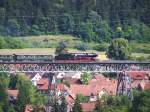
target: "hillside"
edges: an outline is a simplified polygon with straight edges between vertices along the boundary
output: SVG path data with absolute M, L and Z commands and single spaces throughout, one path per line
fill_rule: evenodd
M 145 42 L 150 41 L 150 26 L 149 28 L 150 22 L 150 1 L 148 0 L 0 0 L 0 35 L 5 36 L 18 36 L 41 35 L 48 35 L 69 34 L 81 38 L 86 41 L 103 42 L 110 42 L 114 38 L 122 37 L 127 39 L 131 41 Z

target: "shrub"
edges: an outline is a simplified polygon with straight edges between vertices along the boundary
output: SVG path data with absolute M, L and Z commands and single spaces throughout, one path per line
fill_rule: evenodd
M 109 44 L 105 43 L 104 44 L 100 44 L 93 47 L 94 50 L 101 51 L 106 51 L 108 48 Z
M 149 43 L 145 44 L 147 43 L 142 44 L 138 43 L 133 43 L 135 44 L 131 44 L 132 52 L 141 53 L 150 53 L 150 47 Z
M 25 46 L 25 45 L 20 39 L 14 38 L 5 38 L 6 44 L 7 42 L 6 48 L 17 49 L 26 47 Z
M 108 48 L 107 52 L 106 53 L 108 57 L 108 58 L 116 60 L 125 60 L 129 59 L 130 55 L 131 55 L 130 46 L 128 42 L 129 41 L 123 38 L 118 38 L 113 40 Z
M 89 49 L 89 46 L 87 44 L 81 43 L 76 45 L 75 44 L 75 48 L 82 51 L 85 51 Z
M 66 80 L 63 82 L 67 87 L 71 88 L 70 87 L 70 82 Z
M 4 40 L 5 39 L 0 37 L 0 49 L 7 47 L 6 46 L 6 41 Z
M 91 97 L 85 96 L 84 96 L 81 94 L 77 94 L 78 97 L 81 103 L 84 103 L 89 102 L 90 98 Z

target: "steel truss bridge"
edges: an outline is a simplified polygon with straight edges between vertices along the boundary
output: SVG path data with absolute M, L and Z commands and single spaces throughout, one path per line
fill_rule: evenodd
M 141 71 L 150 72 L 150 62 L 138 62 L 120 61 L 107 61 L 105 62 L 93 62 L 75 63 L 61 63 L 43 62 L 0 62 L 0 72 L 35 72 L 47 72 L 45 73 L 54 72 L 74 72 L 78 71 L 87 72 L 118 72 L 127 71 L 125 72 L 132 71 Z
M 0 72 L 7 72 L 11 73 L 24 72 L 42 72 L 51 74 L 49 76 L 56 72 L 75 72 L 79 71 L 84 72 L 117 72 L 118 74 L 117 78 L 118 76 L 117 93 L 115 93 L 119 95 L 121 94 L 125 94 L 132 98 L 131 78 L 129 77 L 128 72 L 132 71 L 144 72 L 142 71 L 149 73 L 150 71 L 150 62 L 140 62 L 122 61 L 110 61 L 106 62 L 97 62 L 85 63 L 61 63 L 43 62 L 0 62 Z M 54 75 L 53 77 L 55 77 Z

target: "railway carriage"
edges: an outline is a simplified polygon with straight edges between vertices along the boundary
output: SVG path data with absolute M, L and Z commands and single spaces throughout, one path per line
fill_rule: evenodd
M 13 60 L 13 55 L 0 55 L 0 62 L 12 62 Z
M 32 62 L 45 62 L 49 61 L 50 63 L 53 59 L 53 56 L 51 55 L 16 55 L 16 60 L 15 61 L 23 62 L 21 61 L 25 62 L 29 62 L 27 61 Z

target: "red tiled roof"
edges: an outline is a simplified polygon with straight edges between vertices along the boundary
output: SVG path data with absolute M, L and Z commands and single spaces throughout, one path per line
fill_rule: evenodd
M 139 85 L 140 89 L 145 90 L 150 90 L 150 82 L 141 82 Z
M 57 89 L 61 91 L 64 91 L 65 89 L 65 88 L 64 84 L 57 84 Z
M 147 84 L 146 82 L 144 89 L 146 90 L 150 90 L 150 82 L 148 82 Z
M 97 76 L 91 80 L 88 85 L 84 85 L 72 84 L 70 86 L 70 90 L 72 93 L 73 94 L 78 95 L 76 94 L 81 94 L 85 96 L 90 96 L 92 92 L 95 96 L 96 95 L 101 91 L 105 90 L 108 94 L 112 95 L 116 95 L 117 86 L 117 82 L 118 81 L 114 80 L 101 76 Z
M 37 88 L 40 90 L 48 90 L 49 80 L 48 78 L 44 78 L 40 79 L 37 83 Z
M 82 84 L 82 81 L 81 83 L 80 79 L 73 78 L 69 77 L 62 78 L 64 79 L 62 80 L 67 81 L 71 84 Z
M 147 74 L 147 73 L 143 71 L 144 72 L 138 72 L 134 71 L 132 72 L 128 72 L 129 76 L 134 80 L 144 80 L 146 78 Z
M 91 90 L 90 86 L 88 85 L 82 85 L 72 84 L 71 86 L 70 84 L 70 89 L 73 94 L 78 95 L 76 94 L 81 94 L 85 96 L 90 96 L 92 91 Z
M 74 98 L 73 98 L 69 95 L 67 96 L 66 97 L 66 102 L 70 105 L 74 103 Z
M 137 88 L 139 84 L 140 84 L 142 80 L 134 80 L 131 84 L 132 89 L 133 88 Z
M 25 106 L 25 111 L 23 112 L 32 112 L 35 108 L 36 110 L 40 109 L 45 110 L 45 106 L 43 105 L 31 105 L 29 104 Z
M 61 83 L 62 84 L 57 84 L 57 90 L 63 91 L 66 90 L 66 86 L 65 85 Z M 50 87 L 50 89 L 54 89 L 54 84 L 51 84 Z
M 19 93 L 19 91 L 17 90 L 7 90 L 7 92 L 8 96 L 15 97 L 17 97 Z
M 47 78 L 44 78 L 40 79 L 37 83 L 37 88 L 40 90 L 48 90 L 49 83 L 49 79 Z M 63 84 L 57 84 L 57 89 L 61 91 L 64 91 L 65 89 L 65 85 Z M 50 87 L 50 89 L 54 89 L 54 84 L 51 84 Z
M 30 105 L 26 105 L 25 110 L 24 112 L 32 112 L 33 111 L 33 107 Z
M 96 103 L 97 102 L 91 102 L 87 103 L 82 103 L 81 106 L 83 112 L 91 112 L 95 109 Z

